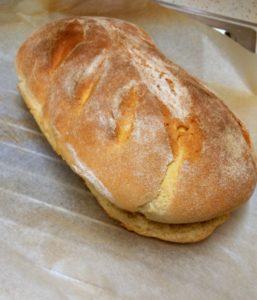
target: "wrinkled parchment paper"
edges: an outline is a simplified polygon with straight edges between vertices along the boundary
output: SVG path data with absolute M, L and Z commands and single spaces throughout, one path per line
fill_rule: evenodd
M 108 0 L 104 1 L 31 1 L 2 1 L 0 5 L 0 299 L 131 299 L 257 299 L 257 193 L 254 194 L 250 202 L 240 209 L 206 241 L 190 245 L 179 245 L 142 237 L 121 228 L 102 211 L 79 177 L 54 153 L 40 132 L 17 90 L 14 63 L 15 54 L 20 44 L 31 32 L 44 23 L 67 14 L 107 15 L 126 19 L 141 25 L 154 39 L 164 53 L 191 73 L 202 79 L 223 97 L 228 106 L 247 124 L 257 148 L 257 57 L 226 37 L 201 24 L 191 20 L 179 14 L 145 1 Z

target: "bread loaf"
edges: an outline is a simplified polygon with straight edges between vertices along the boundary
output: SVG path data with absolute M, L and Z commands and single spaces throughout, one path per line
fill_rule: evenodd
M 175 242 L 195 242 L 208 236 L 220 224 L 224 222 L 229 213 L 249 199 L 256 184 L 257 175 L 255 155 L 249 134 L 243 125 L 221 100 L 203 84 L 180 67 L 167 59 L 157 48 L 149 36 L 137 26 L 121 20 L 101 17 L 77 17 L 55 21 L 44 26 L 31 35 L 20 48 L 17 55 L 16 66 L 21 94 L 42 131 L 54 149 L 86 183 L 104 209 L 127 228 L 141 234 Z

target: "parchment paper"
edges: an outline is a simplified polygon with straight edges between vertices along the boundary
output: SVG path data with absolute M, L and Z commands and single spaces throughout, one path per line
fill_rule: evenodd
M 191 20 L 179 14 L 146 1 L 47 1 L 24 1 L 7 1 L 0 5 L 0 299 L 172 299 L 257 299 L 257 193 L 254 194 L 250 202 L 240 209 L 206 241 L 190 245 L 179 245 L 142 237 L 123 229 L 103 212 L 78 176 L 54 153 L 39 130 L 17 91 L 14 64 L 15 54 L 20 44 L 32 31 L 45 22 L 69 14 L 109 15 L 129 20 L 142 26 L 154 39 L 164 53 L 191 73 L 202 79 L 223 97 L 228 106 L 246 123 L 257 147 L 257 57 L 226 37 L 201 24 Z

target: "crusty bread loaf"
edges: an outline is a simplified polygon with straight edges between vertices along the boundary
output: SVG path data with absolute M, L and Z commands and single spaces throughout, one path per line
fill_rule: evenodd
M 42 27 L 29 37 L 20 48 L 17 55 L 16 66 L 19 79 L 19 87 L 24 99 L 40 127 L 52 146 L 85 181 L 105 210 L 128 228 L 142 234 L 179 242 L 193 242 L 208 236 L 216 227 L 225 220 L 224 216 L 245 202 L 253 192 L 257 177 L 255 153 L 248 133 L 242 124 L 228 108 L 203 84 L 166 58 L 157 48 L 149 36 L 135 25 L 121 20 L 96 17 L 79 17 L 55 21 Z

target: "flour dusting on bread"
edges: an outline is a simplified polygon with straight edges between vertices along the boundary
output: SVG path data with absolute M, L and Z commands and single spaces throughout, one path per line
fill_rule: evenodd
M 17 70 L 22 81 L 20 87 L 27 98 L 27 103 L 49 141 L 72 167 L 100 195 L 123 211 L 140 212 L 147 218 L 164 223 L 188 223 L 204 221 L 223 215 L 244 203 L 250 196 L 256 184 L 256 163 L 253 157 L 253 149 L 246 132 L 242 125 L 223 103 L 197 79 L 191 76 L 183 69 L 167 59 L 155 45 L 151 38 L 140 28 L 126 21 L 102 17 L 75 17 L 53 22 L 42 27 L 29 38 L 21 47 L 17 56 Z
M 85 163 L 80 160 L 76 152 L 73 147 L 69 144 L 66 145 L 66 146 L 73 160 L 72 168 L 73 168 L 75 172 L 79 174 L 85 181 L 87 181 L 94 186 L 99 193 L 104 196 L 111 201 L 113 201 L 113 197 L 111 193 L 96 176 L 91 169 L 87 167 Z

